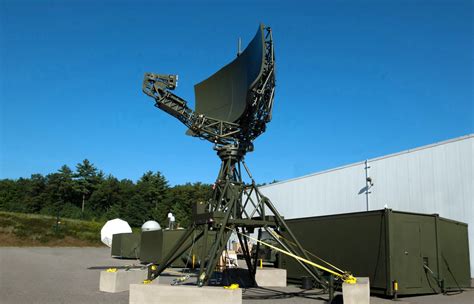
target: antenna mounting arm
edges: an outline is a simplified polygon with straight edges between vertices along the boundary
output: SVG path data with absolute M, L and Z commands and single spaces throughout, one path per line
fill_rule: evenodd
M 241 127 L 237 124 L 216 119 L 200 114 L 195 113 L 192 109 L 188 107 L 186 101 L 169 91 L 175 89 L 177 85 L 178 76 L 176 75 L 145 73 L 142 89 L 145 94 L 155 99 L 155 106 L 160 109 L 176 118 L 189 128 L 190 134 L 212 142 L 216 144 L 225 145 L 235 143 L 236 135 L 241 132 Z
M 170 92 L 167 90 L 174 90 L 177 86 L 178 75 L 165 75 L 161 74 L 145 73 L 142 89 L 145 94 L 155 99 L 155 106 L 180 120 L 184 124 L 189 127 L 191 127 L 193 118 L 193 111 L 187 106 L 187 102 L 181 98 Z

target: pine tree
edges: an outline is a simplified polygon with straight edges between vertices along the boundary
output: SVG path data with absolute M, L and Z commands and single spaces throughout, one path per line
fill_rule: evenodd
M 57 173 L 48 174 L 46 178 L 47 180 L 47 185 L 45 189 L 46 195 L 49 198 L 47 203 L 43 207 L 43 212 L 54 215 L 57 215 L 61 211 L 65 204 L 73 202 L 72 201 L 75 193 L 73 177 L 73 172 L 67 165 L 63 165 L 58 171 Z
M 84 213 L 86 200 L 90 197 L 103 177 L 103 173 L 96 168 L 88 159 L 84 159 L 82 163 L 78 163 L 76 166 L 76 174 L 74 175 L 76 182 L 76 190 L 80 192 L 82 196 L 81 209 L 82 213 Z
M 148 219 L 154 219 L 158 221 L 162 221 L 166 215 L 168 211 L 165 205 L 167 198 L 169 188 L 168 183 L 165 177 L 159 172 L 153 173 L 152 171 L 148 171 L 141 177 L 137 183 L 136 188 L 137 193 L 139 194 L 142 200 L 140 203 L 146 211 L 148 215 Z

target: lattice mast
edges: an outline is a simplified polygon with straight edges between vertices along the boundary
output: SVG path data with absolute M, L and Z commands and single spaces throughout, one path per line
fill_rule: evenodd
M 203 248 L 200 254 L 200 271 L 197 282 L 199 286 L 206 285 L 215 269 L 218 262 L 233 231 L 237 232 L 251 278 L 255 284 L 255 274 L 257 266 L 257 256 L 251 256 L 246 236 L 259 227 L 259 239 L 262 230 L 284 230 L 289 236 L 290 244 L 279 238 L 274 238 L 283 248 L 297 255 L 309 259 L 306 253 L 270 200 L 259 191 L 244 161 L 245 154 L 253 150 L 253 141 L 265 131 L 267 123 L 271 120 L 275 89 L 275 60 L 271 28 L 261 25 L 257 35 L 246 50 L 237 56 L 246 56 L 247 49 L 256 44 L 256 39 L 261 35 L 262 55 L 261 66 L 258 76 L 246 90 L 245 109 L 237 119 L 230 121 L 200 113 L 189 108 L 186 101 L 171 92 L 177 85 L 178 76 L 146 73 L 143 84 L 143 92 L 155 100 L 155 106 L 178 119 L 189 129 L 187 134 L 211 141 L 221 160 L 221 166 L 214 187 L 212 199 L 204 204 L 196 207 L 193 213 L 193 222 L 186 232 L 158 267 L 150 268 L 149 279 L 154 279 L 159 275 L 196 242 L 203 237 Z M 298 261 L 305 270 L 324 288 L 329 287 L 329 282 L 321 277 L 321 272 L 316 269 Z M 217 76 L 227 77 L 225 69 L 232 69 L 233 62 L 205 81 Z M 248 185 L 242 179 L 242 168 L 252 181 Z M 208 238 L 214 238 L 211 248 L 207 248 Z

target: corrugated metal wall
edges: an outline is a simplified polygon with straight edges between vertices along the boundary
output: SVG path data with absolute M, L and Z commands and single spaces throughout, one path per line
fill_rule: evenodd
M 368 161 L 368 173 L 374 184 L 369 190 L 368 199 L 369 210 L 375 210 L 387 207 L 395 210 L 425 213 L 437 213 L 443 217 L 468 223 L 471 264 L 471 277 L 474 277 L 474 160 L 474 134 L 374 159 Z M 343 213 L 367 210 L 366 179 L 365 162 L 350 165 L 306 176 L 261 187 L 262 193 L 269 197 L 285 218 L 293 218 Z

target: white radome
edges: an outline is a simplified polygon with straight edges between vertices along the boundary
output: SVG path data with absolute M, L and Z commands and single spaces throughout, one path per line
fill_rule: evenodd
M 125 233 L 129 233 L 133 232 L 129 224 L 125 221 L 118 218 L 115 219 L 107 221 L 105 225 L 102 227 L 101 232 L 101 241 L 110 248 L 112 245 L 112 238 L 114 234 Z
M 154 231 L 162 229 L 158 222 L 151 220 L 144 223 L 141 228 L 142 231 Z

